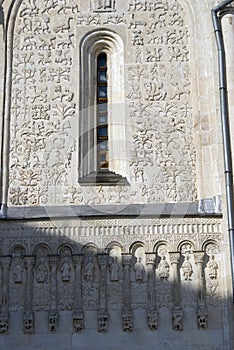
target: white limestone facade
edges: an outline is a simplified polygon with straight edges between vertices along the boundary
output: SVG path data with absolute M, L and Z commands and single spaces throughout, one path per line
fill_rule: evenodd
M 210 11 L 216 5 L 215 1 L 181 0 L 4 0 L 0 4 L 0 85 L 1 151 L 0 196 L 1 210 L 0 237 L 0 348 L 5 350 L 68 350 L 115 349 L 146 350 L 152 349 L 233 350 L 233 299 L 228 226 L 227 222 L 219 96 L 218 57 Z M 107 58 L 108 167 L 99 171 L 97 157 L 98 112 L 97 95 L 98 75 L 97 58 L 103 52 Z M 233 14 L 223 18 L 225 46 L 227 53 L 228 89 L 231 94 L 234 89 L 233 60 Z M 230 120 L 232 120 L 234 105 L 230 98 Z

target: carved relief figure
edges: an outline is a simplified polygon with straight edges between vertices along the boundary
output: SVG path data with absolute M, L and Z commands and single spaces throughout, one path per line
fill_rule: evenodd
M 89 260 L 86 266 L 85 265 L 85 269 L 84 276 L 86 281 L 89 282 L 93 282 L 95 278 L 95 267 L 92 261 L 92 257 L 90 255 Z
M 21 265 L 19 264 L 15 265 L 15 266 L 13 270 L 13 281 L 16 283 L 22 283 L 23 281 L 23 269 Z
M 214 259 L 214 256 L 212 255 L 211 254 L 210 259 L 207 264 L 209 278 L 212 279 L 216 279 L 217 277 L 218 264 L 217 263 Z
M 141 261 L 142 261 L 142 259 L 140 256 L 138 260 L 135 264 L 134 268 L 135 274 L 135 278 L 137 282 L 143 282 L 144 274 L 144 269 L 143 265 Z
M 188 255 L 182 265 L 182 268 L 184 279 L 187 281 L 191 280 L 191 276 L 193 272 L 192 266 L 190 262 L 189 261 L 189 257 Z
M 41 262 L 36 268 L 36 281 L 39 283 L 44 283 L 46 281 L 48 274 L 48 270 L 45 264 Z
M 114 281 L 118 281 L 119 279 L 119 269 L 120 269 L 117 259 L 117 257 L 115 257 L 113 262 L 110 267 L 110 273 L 111 273 L 110 277 L 112 282 Z
M 62 275 L 62 281 L 70 281 L 71 276 L 70 275 L 71 268 L 70 265 L 66 259 L 65 257 L 65 260 L 62 266 L 61 267 L 60 271 Z
M 163 256 L 158 266 L 159 276 L 161 280 L 168 280 L 169 274 L 169 265 L 167 261 L 166 262 L 166 258 L 167 257 Z

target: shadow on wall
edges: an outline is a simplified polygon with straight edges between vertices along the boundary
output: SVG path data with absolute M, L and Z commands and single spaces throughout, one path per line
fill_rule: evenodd
M 204 241 L 200 251 L 193 241 L 181 241 L 176 251 L 172 251 L 172 242 L 158 239 L 152 233 L 150 238 L 154 248 L 150 252 L 148 242 L 149 238 L 146 234 L 144 242 L 137 233 L 133 236 L 131 245 L 124 245 L 125 236 L 130 234 L 123 225 L 119 233 L 119 240 L 109 231 L 113 230 L 112 220 L 102 220 L 98 224 L 90 219 L 83 220 L 31 221 L 6 221 L 2 224 L 1 235 L 0 277 L 1 281 L 0 289 L 1 303 L 0 326 L 0 344 L 6 349 L 78 349 L 120 349 L 151 349 L 156 340 L 160 349 L 174 349 L 175 344 L 179 344 L 181 348 L 190 349 L 223 349 L 223 304 L 220 289 L 220 256 L 217 242 L 210 240 Z M 90 236 L 94 241 L 88 241 Z M 215 329 L 216 336 L 212 337 Z M 192 331 L 193 339 L 189 335 Z

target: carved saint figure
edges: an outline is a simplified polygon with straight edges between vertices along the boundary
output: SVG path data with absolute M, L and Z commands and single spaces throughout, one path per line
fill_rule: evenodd
M 86 281 L 88 282 L 90 282 L 88 281 L 93 282 L 95 277 L 95 267 L 92 261 L 92 257 L 90 255 L 89 260 L 86 266 L 85 267 L 85 271 L 84 276 Z
M 62 275 L 62 281 L 70 281 L 71 275 L 70 277 L 70 272 L 71 268 L 70 265 L 66 259 L 61 267 L 60 271 Z
M 143 281 L 144 273 L 144 269 L 143 265 L 141 261 L 142 261 L 141 257 L 140 256 L 138 260 L 135 264 L 134 268 L 135 274 L 135 278 L 137 282 L 141 282 Z
M 39 283 L 44 283 L 46 281 L 48 274 L 48 270 L 45 264 L 43 263 L 41 263 L 37 266 L 36 271 L 36 281 Z
M 163 280 L 168 280 L 169 274 L 169 265 L 167 261 L 166 262 L 166 258 L 167 257 L 163 256 L 158 266 L 159 274 L 160 279 Z
M 111 281 L 118 281 L 119 279 L 119 265 L 117 259 L 117 257 L 115 257 L 113 262 L 110 267 L 111 277 L 110 275 Z
M 18 265 L 15 265 L 13 272 L 14 277 L 13 278 L 14 282 L 17 283 L 22 283 L 23 281 L 23 269 L 21 265 L 20 264 L 16 264 Z
M 216 261 L 214 260 L 214 256 L 212 255 L 211 254 L 210 259 L 207 264 L 209 278 L 212 279 L 216 279 L 217 277 L 217 273 L 218 265 Z
M 189 261 L 189 257 L 188 255 L 182 265 L 182 269 L 184 277 L 184 278 L 186 281 L 191 280 L 191 276 L 193 272 L 192 266 L 190 262 Z

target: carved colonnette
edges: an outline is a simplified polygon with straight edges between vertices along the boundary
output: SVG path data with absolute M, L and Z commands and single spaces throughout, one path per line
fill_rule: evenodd
M 75 332 L 77 332 L 81 331 L 84 327 L 84 318 L 82 300 L 82 282 L 81 284 L 82 276 L 81 271 L 82 267 L 83 257 L 80 253 L 80 255 L 73 255 L 73 259 L 75 267 L 75 280 L 76 288 L 74 288 L 74 304 L 73 321 L 73 325 Z
M 147 278 L 147 285 L 148 283 L 147 289 L 148 293 L 147 298 L 147 319 L 148 327 L 152 330 L 157 329 L 158 327 L 158 315 L 156 305 L 156 300 L 155 279 L 155 254 L 150 253 L 146 253 L 146 258 Z
M 24 332 L 27 334 L 32 334 L 34 331 L 34 319 L 33 306 L 32 308 L 33 302 L 32 304 L 33 298 L 32 292 L 33 284 L 33 270 L 35 259 L 35 257 L 27 257 L 29 256 L 25 257 L 26 275 L 26 280 L 25 301 L 25 309 L 23 321 L 24 321 Z
M 123 283 L 123 308 L 122 321 L 122 325 L 123 331 L 132 331 L 133 329 L 133 323 L 132 304 L 131 306 L 132 299 L 131 292 L 130 275 L 130 271 L 132 259 L 131 255 L 127 253 L 123 255 L 124 278 Z
M 2 334 L 8 331 L 9 315 L 23 311 L 23 329 L 26 334 L 32 334 L 35 330 L 34 318 L 38 311 L 48 313 L 48 326 L 51 333 L 58 332 L 60 315 L 64 311 L 72 313 L 74 332 L 85 331 L 85 320 L 87 313 L 95 311 L 97 316 L 96 323 L 98 332 L 108 332 L 108 325 L 111 321 L 108 315 L 122 309 L 122 331 L 132 331 L 134 327 L 134 314 L 139 308 L 145 311 L 145 325 L 152 330 L 157 330 L 160 320 L 159 314 L 165 307 L 172 311 L 172 329 L 183 331 L 183 318 L 189 308 L 194 310 L 194 318 L 197 322 L 198 329 L 208 329 L 208 311 L 215 305 L 219 308 L 221 292 L 220 286 L 222 275 L 220 252 L 221 236 L 219 219 L 186 219 L 134 219 L 130 224 L 128 219 L 110 219 L 82 220 L 78 219 L 49 221 L 36 221 L 2 222 L 0 241 L 4 240 L 0 259 L 2 280 L 1 291 L 0 329 Z M 200 232 L 193 229 L 200 226 Z M 82 228 L 79 232 L 74 228 Z M 113 229 L 118 224 L 118 230 Z M 95 243 L 98 237 L 99 245 Z M 185 229 L 181 230 L 181 224 Z

